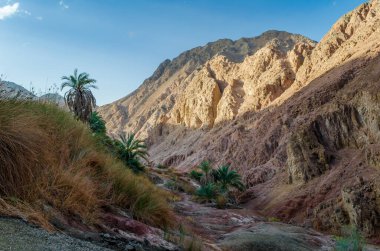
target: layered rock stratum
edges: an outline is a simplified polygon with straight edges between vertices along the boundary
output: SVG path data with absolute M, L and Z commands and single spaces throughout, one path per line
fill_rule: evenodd
M 299 35 L 276 31 L 269 31 L 256 38 L 246 38 L 235 41 L 221 40 L 187 51 L 174 59 L 164 61 L 153 74 L 132 94 L 111 104 L 102 107 L 98 110 L 106 121 L 111 135 L 129 132 L 134 132 L 149 143 L 152 161 L 188 171 L 205 159 L 213 161 L 216 165 L 229 163 L 242 175 L 249 188 L 243 198 L 246 207 L 261 211 L 265 215 L 278 217 L 285 221 L 313 227 L 317 229 L 333 232 L 348 224 L 357 226 L 366 236 L 379 239 L 380 233 L 380 18 L 380 0 L 372 0 L 340 18 L 322 40 L 318 43 Z

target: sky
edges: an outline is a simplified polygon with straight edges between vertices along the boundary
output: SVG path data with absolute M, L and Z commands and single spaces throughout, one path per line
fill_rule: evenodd
M 144 80 L 150 76 L 161 62 L 168 58 L 173 59 L 184 51 L 223 38 L 238 39 L 242 37 L 253 37 L 272 29 L 301 34 L 318 41 L 340 17 L 366 0 L 15 0 L 0 0 L 0 73 L 5 80 L 15 82 L 29 90 L 32 85 L 36 92 L 46 93 L 50 86 L 60 86 L 62 76 L 72 74 L 76 67 L 81 72 L 86 72 L 96 79 L 98 88 L 94 93 L 99 105 L 109 103 L 125 96 L 137 88 Z

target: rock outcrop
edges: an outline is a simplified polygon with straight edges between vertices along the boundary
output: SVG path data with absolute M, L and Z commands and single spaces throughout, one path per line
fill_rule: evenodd
M 12 82 L 5 81 L 1 81 L 1 78 L 0 81 L 0 99 L 12 99 L 16 98 L 21 99 L 31 100 L 35 98 L 35 95 L 24 88 Z
M 63 97 L 57 93 L 47 93 L 38 97 L 33 92 L 29 91 L 23 87 L 12 82 L 4 81 L 3 82 L 0 78 L 0 100 L 3 99 L 7 99 L 28 100 L 32 100 L 47 103 L 51 103 L 63 108 L 67 108 Z
M 137 90 L 126 97 L 110 104 L 99 108 L 99 111 L 107 123 L 110 134 L 117 135 L 123 132 L 135 132 L 142 137 L 146 138 L 157 132 L 154 128 L 159 127 L 162 123 L 179 124 L 198 128 L 203 126 L 212 127 L 214 122 L 231 118 L 237 113 L 237 107 L 235 103 L 243 93 L 242 85 L 238 80 L 248 72 L 251 66 L 259 65 L 262 70 L 276 67 L 277 73 L 281 70 L 281 60 L 276 58 L 285 58 L 287 53 L 290 53 L 289 60 L 293 62 L 288 68 L 297 68 L 297 60 L 301 62 L 306 47 L 313 47 L 316 43 L 300 35 L 296 35 L 285 32 L 269 31 L 260 36 L 253 38 L 245 38 L 235 41 L 224 39 L 185 52 L 172 60 L 165 60 L 157 69 Z M 286 76 L 277 77 L 273 85 L 283 84 L 288 85 Z M 226 100 L 224 108 L 218 100 L 226 88 L 226 95 L 221 99 Z M 248 88 L 249 95 L 256 88 L 253 80 Z M 231 77 L 226 71 L 227 67 L 231 68 Z M 188 109 L 199 108 L 194 114 Z M 254 78 L 257 74 L 251 74 L 246 78 Z M 265 55 L 268 58 L 261 58 L 257 53 Z M 223 112 L 232 115 L 224 118 Z M 294 47 L 294 54 L 290 52 Z M 218 119 L 216 114 L 221 114 Z M 272 58 L 277 62 L 271 62 Z M 264 81 L 264 77 L 258 77 Z M 220 111 L 214 111 L 215 107 Z M 192 115 L 199 117 L 194 119 Z
M 249 189 L 244 197 L 247 202 L 246 206 L 294 223 L 311 224 L 317 229 L 338 232 L 341 225 L 354 224 L 369 236 L 380 238 L 379 224 L 380 152 L 380 0 L 373 0 L 362 5 L 339 20 L 318 44 L 299 35 L 272 31 L 252 39 L 242 39 L 237 41 L 223 40 L 185 52 L 172 61 L 165 61 L 149 79 L 135 92 L 125 98 L 98 109 L 108 124 L 110 134 L 132 131 L 137 132 L 139 137 L 147 139 L 153 162 L 173 166 L 186 172 L 207 158 L 217 165 L 229 163 L 242 174 Z M 353 186 L 358 175 L 369 184 Z

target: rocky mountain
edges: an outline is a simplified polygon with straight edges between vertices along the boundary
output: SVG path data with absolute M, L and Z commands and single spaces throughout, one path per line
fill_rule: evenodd
M 239 64 L 245 61 L 248 56 L 253 56 L 257 51 L 262 51 L 264 47 L 276 47 L 276 53 L 283 56 L 289 51 L 294 48 L 296 44 L 305 44 L 305 46 L 315 46 L 314 42 L 302 36 L 278 31 L 269 31 L 256 38 L 245 38 L 235 41 L 225 39 L 210 43 L 202 47 L 198 47 L 183 53 L 173 60 L 164 60 L 150 78 L 149 78 L 133 93 L 109 105 L 104 106 L 99 109 L 100 113 L 103 115 L 111 134 L 117 135 L 121 132 L 136 132 L 142 137 L 147 137 L 151 133 L 173 114 L 179 108 L 175 106 L 185 90 L 190 93 L 192 87 L 196 81 L 205 75 L 208 79 L 215 82 L 210 64 L 211 63 L 217 64 L 216 58 L 220 59 L 224 58 L 227 62 Z M 226 83 L 219 82 L 218 90 L 226 87 Z M 220 94 L 224 90 L 220 90 L 216 95 Z M 203 121 L 207 124 L 211 121 Z M 209 88 L 206 83 L 205 88 Z M 213 120 L 213 118 L 207 119 L 205 120 Z M 211 90 L 203 90 L 207 92 Z
M 41 102 L 46 102 L 55 104 L 59 106 L 60 107 L 65 107 L 65 102 L 63 97 L 57 93 L 47 93 L 38 97 L 33 93 L 29 91 L 23 87 L 12 82 L 6 81 L 1 81 L 0 79 L 0 99 L 11 99 L 32 100 L 37 100 Z
M 5 98 L 11 98 L 30 99 L 34 99 L 35 97 L 35 95 L 30 92 L 23 87 L 12 82 L 5 81 L 1 81 L 0 79 L 0 98 L 4 99 Z
M 269 31 L 256 38 L 234 41 L 222 40 L 185 52 L 173 60 L 164 61 L 152 76 L 130 95 L 98 110 L 107 122 L 110 134 L 132 131 L 149 143 L 152 160 L 187 172 L 206 158 L 216 164 L 229 163 L 242 174 L 249 189 L 241 199 L 246 202 L 245 207 L 261 211 L 264 215 L 278 217 L 285 221 L 299 224 L 330 232 L 338 231 L 341 226 L 349 224 L 355 225 L 369 237 L 380 239 L 380 28 L 380 0 L 372 0 L 342 17 L 337 22 L 319 43 L 298 35 L 275 31 Z

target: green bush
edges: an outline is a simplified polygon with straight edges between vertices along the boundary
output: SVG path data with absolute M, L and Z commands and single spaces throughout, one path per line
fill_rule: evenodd
M 196 190 L 196 196 L 203 201 L 210 202 L 214 200 L 217 196 L 219 193 L 219 188 L 216 184 L 212 183 L 208 183 L 208 184 L 202 186 Z
M 191 178 L 199 182 L 200 182 L 201 178 L 202 178 L 203 174 L 195 170 L 192 170 L 189 175 L 190 177 Z
M 105 135 L 106 133 L 106 129 L 105 122 L 102 118 L 97 112 L 93 112 L 90 117 L 89 122 L 90 129 L 96 134 L 101 135 Z
M 229 165 L 223 165 L 216 170 L 212 172 L 215 182 L 220 184 L 222 190 L 224 191 L 228 191 L 230 187 L 233 187 L 238 189 L 242 192 L 245 188 L 245 187 L 242 182 L 241 177 L 235 170 L 231 170 L 229 169 Z
M 198 168 L 201 171 L 193 170 L 188 174 L 191 178 L 198 181 L 202 186 L 196 191 L 196 195 L 201 201 L 205 201 L 209 202 L 213 201 L 216 202 L 218 207 L 223 208 L 227 205 L 228 202 L 234 203 L 231 197 L 231 188 L 234 188 L 243 191 L 245 188 L 240 175 L 234 170 L 230 170 L 230 168 L 228 165 L 224 165 L 215 170 L 212 169 L 210 162 L 205 161 L 200 164 Z

